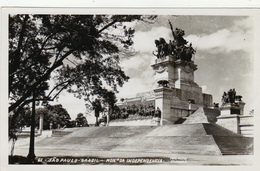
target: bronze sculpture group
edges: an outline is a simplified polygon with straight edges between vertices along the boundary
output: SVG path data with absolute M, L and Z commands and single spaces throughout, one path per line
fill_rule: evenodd
M 222 100 L 222 104 L 230 103 L 233 104 L 237 101 L 241 101 L 242 96 L 238 95 L 236 95 L 236 93 L 235 89 L 232 90 L 231 88 L 227 93 L 225 92 L 223 93 Z
M 188 46 L 187 43 L 188 43 L 183 37 L 185 34 L 184 30 L 176 28 L 174 31 L 171 23 L 169 20 L 169 22 L 174 39 L 172 42 L 170 39 L 169 43 L 166 42 L 164 38 L 159 38 L 159 40 L 155 40 L 155 44 L 157 48 L 157 50 L 155 54 L 153 51 L 153 53 L 158 59 L 170 55 L 175 57 L 177 61 L 179 59 L 183 61 L 191 61 L 193 53 L 194 54 L 195 54 L 195 50 L 193 48 L 191 42 Z

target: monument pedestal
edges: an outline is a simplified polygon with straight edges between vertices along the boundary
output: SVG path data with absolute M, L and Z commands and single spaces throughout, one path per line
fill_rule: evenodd
M 155 71 L 154 82 L 155 104 L 155 108 L 159 107 L 161 111 L 161 125 L 169 124 L 173 124 L 180 119 L 189 115 L 200 107 L 208 107 L 212 105 L 212 96 L 207 94 L 202 94 L 202 88 L 198 86 L 198 84 L 194 82 L 194 73 L 197 69 L 197 65 L 192 61 L 185 61 L 180 59 L 176 60 L 176 58 L 172 55 L 159 58 L 155 60 L 155 64 L 152 65 L 153 70 Z M 189 104 L 192 102 L 194 104 Z
M 172 87 L 173 88 L 175 87 L 176 73 L 174 65 L 176 59 L 172 56 L 164 56 L 166 57 L 159 58 L 155 60 L 155 64 L 152 65 L 153 70 L 155 71 L 153 87 L 158 88 L 158 81 L 163 80 L 167 80 L 168 82 L 168 87 Z
M 231 115 L 236 114 L 240 115 L 241 113 L 241 109 L 239 105 L 238 104 L 234 104 L 228 103 L 224 105 L 220 108 L 221 112 L 222 117 L 223 116 L 227 116 Z
M 234 103 L 224 103 L 220 109 L 220 111 L 221 115 L 217 118 L 217 124 L 221 125 L 221 126 L 230 130 L 236 133 L 241 134 L 240 123 L 240 118 L 242 114 L 243 116 L 244 107 L 245 103 L 241 101 L 240 102 Z
M 242 101 L 238 102 L 238 103 L 240 110 L 240 115 L 244 115 L 244 109 L 245 103 Z
M 171 109 L 170 111 L 171 105 L 172 89 L 167 87 L 161 87 L 154 90 L 155 96 L 155 108 L 156 110 L 158 106 L 161 111 L 161 116 L 160 125 L 163 125 L 172 124 L 171 119 Z

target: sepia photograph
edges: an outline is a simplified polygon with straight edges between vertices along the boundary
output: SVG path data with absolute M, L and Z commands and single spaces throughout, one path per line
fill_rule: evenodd
M 239 10 L 230 11 L 212 10 L 212 13 L 196 10 L 188 12 L 180 9 L 175 10 L 140 10 L 127 12 L 112 10 L 89 10 L 82 8 L 75 12 L 51 12 L 32 10 L 26 11 L 7 10 L 4 15 L 6 39 L 5 59 L 6 71 L 5 75 L 8 98 L 6 103 L 5 124 L 6 137 L 4 141 L 8 166 L 54 165 L 59 166 L 69 165 L 98 166 L 168 166 L 169 168 L 177 166 L 254 166 L 254 142 L 256 94 L 255 89 L 255 58 L 256 12 Z

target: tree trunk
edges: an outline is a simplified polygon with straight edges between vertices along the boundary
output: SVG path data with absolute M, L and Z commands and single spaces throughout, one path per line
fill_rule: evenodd
M 33 91 L 33 96 L 32 109 L 31 124 L 30 140 L 29 154 L 28 154 L 27 158 L 31 160 L 33 162 L 36 156 L 35 156 L 34 152 L 34 148 L 35 132 L 35 91 Z

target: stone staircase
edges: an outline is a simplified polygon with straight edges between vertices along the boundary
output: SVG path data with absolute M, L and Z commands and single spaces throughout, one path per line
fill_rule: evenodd
M 198 124 L 182 124 L 159 126 L 120 126 L 98 127 L 86 127 L 66 129 L 65 131 L 72 133 L 58 137 L 48 137 L 36 143 L 36 148 L 52 148 L 75 149 L 94 150 L 130 152 L 132 151 L 141 152 L 171 153 L 213 155 L 232 154 L 251 154 L 253 149 L 252 144 L 252 139 L 234 133 L 216 124 L 196 123 Z
M 223 155 L 244 155 L 253 154 L 253 138 L 249 137 L 245 137 L 241 136 L 242 137 L 236 136 L 231 137 L 225 136 L 213 136 L 215 141 L 218 146 L 220 150 Z
M 245 136 L 249 137 L 253 137 L 254 133 L 254 117 L 251 115 L 243 115 L 241 116 L 240 117 L 240 124 L 239 122 L 240 133 Z
M 57 130 L 52 130 L 52 135 L 50 136 L 55 137 L 61 137 L 65 135 L 67 135 L 73 132 L 71 131 Z
M 137 139 L 131 139 L 133 138 L 128 139 L 121 145 L 114 149 L 112 150 L 117 151 L 141 151 L 146 152 L 165 153 L 169 153 L 190 154 L 196 154 L 215 155 L 219 155 L 221 154 L 218 148 L 214 143 L 213 137 L 211 136 L 191 136 L 193 137 L 185 136 L 144 136 L 146 137 L 141 137 Z
M 249 154 L 253 154 L 253 138 L 251 137 L 246 137 L 239 134 L 234 133 L 234 132 L 223 127 L 217 124 L 204 124 L 205 130 L 206 130 L 208 135 L 213 135 L 213 137 L 220 150 L 223 155 L 238 155 Z

